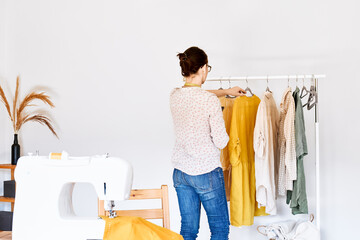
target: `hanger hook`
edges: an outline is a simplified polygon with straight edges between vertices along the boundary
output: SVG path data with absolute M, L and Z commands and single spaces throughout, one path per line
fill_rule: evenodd
M 303 75 L 303 87 L 304 85 L 305 75 Z
M 313 73 L 312 76 L 311 85 L 315 85 L 314 84 L 315 77 Z
M 269 83 L 268 75 L 267 76 L 267 88 Z
M 246 85 L 248 88 L 248 76 L 246 76 Z
M 230 81 L 231 77 L 230 76 L 228 80 L 229 84 L 229 90 L 231 87 L 231 79 Z
M 290 75 L 288 75 L 288 88 L 290 85 L 289 86 L 290 81 Z

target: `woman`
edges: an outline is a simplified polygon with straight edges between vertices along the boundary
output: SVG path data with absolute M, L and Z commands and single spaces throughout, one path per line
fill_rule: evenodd
M 243 89 L 236 87 L 224 90 L 216 90 L 206 91 L 201 89 L 201 85 L 205 82 L 207 75 L 211 68 L 208 64 L 207 54 L 204 51 L 196 47 L 191 47 L 183 53 L 177 55 L 180 60 L 181 72 L 185 79 L 185 85 L 181 88 L 177 88 L 172 91 L 170 98 L 170 103 L 174 124 L 176 140 L 172 158 L 172 162 L 174 166 L 173 179 L 175 189 L 177 193 L 181 216 L 181 234 L 185 240 L 193 240 L 197 238 L 199 227 L 201 205 L 202 203 L 207 214 L 209 225 L 211 232 L 211 240 L 223 240 L 228 239 L 229 231 L 229 217 L 225 192 L 224 179 L 220 161 L 220 150 L 226 146 L 229 139 L 225 127 L 220 103 L 217 97 L 228 95 L 239 96 L 245 93 Z

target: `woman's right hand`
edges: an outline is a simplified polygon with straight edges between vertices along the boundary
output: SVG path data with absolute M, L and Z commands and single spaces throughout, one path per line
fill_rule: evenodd
M 233 87 L 229 89 L 226 89 L 226 94 L 229 95 L 237 97 L 238 96 L 242 96 L 246 94 L 246 91 L 241 88 L 237 86 L 235 87 Z

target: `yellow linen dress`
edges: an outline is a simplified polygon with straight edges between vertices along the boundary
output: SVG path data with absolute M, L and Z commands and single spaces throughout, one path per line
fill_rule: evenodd
M 230 140 L 228 145 L 230 157 L 230 162 L 232 167 L 231 174 L 230 214 L 231 225 L 235 226 L 252 225 L 254 221 L 254 216 L 266 216 L 265 207 L 258 208 L 256 200 L 255 169 L 255 165 L 253 144 L 253 140 L 256 117 L 258 107 L 260 100 L 255 94 L 251 97 L 243 96 L 239 97 L 234 101 L 230 132 Z
M 222 148 L 221 153 L 220 158 L 223 170 L 225 186 L 227 201 L 231 200 L 230 199 L 231 175 L 231 166 L 229 156 L 228 145 L 223 149 Z M 232 118 L 233 104 L 235 100 L 235 98 L 231 98 L 221 97 L 219 98 L 223 112 L 223 116 L 225 124 L 226 131 L 228 135 L 230 134 L 231 118 Z
M 168 229 L 161 227 L 146 220 L 140 217 L 126 216 L 119 216 L 115 218 L 111 218 L 103 216 L 100 217 L 106 222 L 103 240 L 122 240 L 120 239 L 129 240 L 183 240 L 182 236 Z

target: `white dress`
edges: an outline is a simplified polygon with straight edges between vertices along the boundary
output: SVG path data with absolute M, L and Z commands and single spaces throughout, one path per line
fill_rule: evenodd
M 279 112 L 272 94 L 269 92 L 265 92 L 258 109 L 254 134 L 255 165 L 256 189 L 256 200 L 260 206 L 265 206 L 266 212 L 271 215 L 276 215 L 277 211 L 276 202 L 276 185 L 275 168 L 278 159 L 277 144 L 277 138 L 279 123 Z

